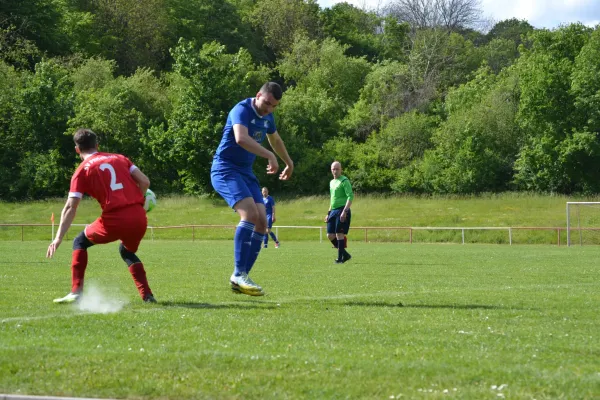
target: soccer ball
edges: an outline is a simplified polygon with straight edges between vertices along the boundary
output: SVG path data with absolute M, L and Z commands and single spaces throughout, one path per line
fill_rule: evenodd
M 155 193 L 149 189 L 147 189 L 145 196 L 144 210 L 145 208 L 146 212 L 148 212 L 152 211 L 156 205 L 157 201 Z

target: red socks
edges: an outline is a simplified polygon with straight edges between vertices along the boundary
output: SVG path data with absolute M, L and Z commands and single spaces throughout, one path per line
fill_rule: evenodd
M 146 277 L 146 273 L 143 265 L 140 261 L 140 263 L 135 263 L 129 266 L 129 270 L 133 278 L 135 284 L 143 300 L 148 295 L 153 294 L 150 288 Z
M 71 293 L 81 293 L 83 289 L 84 277 L 88 261 L 88 254 L 86 250 L 77 249 L 73 251 L 72 256 L 72 263 L 71 267 L 72 277 L 72 284 Z
M 72 284 L 71 293 L 81 293 L 83 290 L 84 278 L 88 260 L 88 254 L 86 250 L 77 249 L 73 251 L 72 256 L 71 273 L 72 271 Z M 147 281 L 145 269 L 142 263 L 136 263 L 129 266 L 129 270 L 132 276 L 136 286 L 143 300 L 148 295 L 152 295 L 152 292 Z

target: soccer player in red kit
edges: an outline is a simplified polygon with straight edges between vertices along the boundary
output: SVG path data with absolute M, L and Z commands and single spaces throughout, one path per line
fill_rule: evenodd
M 143 301 L 155 303 L 156 301 L 149 286 L 143 264 L 135 254 L 147 228 L 147 216 L 143 207 L 144 195 L 150 184 L 148 177 L 143 173 L 124 155 L 99 152 L 96 134 L 89 129 L 80 129 L 74 134 L 75 150 L 83 161 L 72 176 L 68 198 L 62 211 L 60 224 L 55 238 L 49 246 L 46 255 L 49 259 L 54 255 L 75 218 L 77 208 L 85 192 L 99 202 L 102 210 L 101 216 L 88 226 L 74 239 L 71 268 L 72 274 L 72 283 L 71 292 L 63 298 L 55 299 L 54 303 L 73 303 L 81 297 L 88 258 L 87 249 L 93 245 L 109 243 L 118 240 L 122 241 L 119 247 L 120 255 L 127 265 Z

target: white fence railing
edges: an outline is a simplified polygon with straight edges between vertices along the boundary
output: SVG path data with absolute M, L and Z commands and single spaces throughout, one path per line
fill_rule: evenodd
M 378 231 L 406 231 L 407 235 L 406 239 L 400 240 L 387 240 L 388 241 L 399 241 L 413 243 L 413 237 L 415 232 L 424 231 L 461 231 L 460 240 L 463 245 L 468 242 L 468 236 L 469 232 L 478 231 L 506 231 L 506 237 L 501 241 L 507 240 L 509 245 L 513 245 L 514 235 L 515 231 L 556 231 L 556 244 L 561 246 L 561 235 L 568 233 L 566 228 L 562 227 L 413 227 L 359 226 L 357 227 L 351 227 L 351 235 L 354 240 L 358 240 L 357 231 L 362 231 L 365 242 L 369 242 L 369 234 Z M 236 229 L 236 225 L 177 225 L 173 226 L 147 226 L 150 233 L 150 240 L 155 240 L 155 232 L 162 230 L 185 229 L 191 230 L 191 237 L 192 241 L 196 241 L 196 230 L 211 229 Z M 48 234 L 48 239 L 54 238 L 55 228 L 55 224 L 0 224 L 0 227 L 21 227 L 21 241 L 25 241 L 25 228 L 30 227 L 49 227 Z M 322 242 L 326 236 L 325 226 L 292 226 L 278 225 L 272 227 L 278 237 L 280 234 L 280 229 L 295 229 L 318 230 L 319 241 Z M 380 236 L 373 241 L 387 241 Z M 585 230 L 600 230 L 600 228 L 588 228 Z M 73 226 L 86 226 L 86 224 L 73 224 Z

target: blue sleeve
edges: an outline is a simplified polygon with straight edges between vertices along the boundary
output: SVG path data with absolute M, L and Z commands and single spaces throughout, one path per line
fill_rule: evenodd
M 277 131 L 273 114 L 270 114 L 269 117 L 270 122 L 267 130 L 267 134 L 272 134 L 276 132 Z
M 247 109 L 240 104 L 237 104 L 230 112 L 231 126 L 238 124 L 242 125 L 248 128 L 250 123 L 251 118 L 248 118 L 248 114 Z
M 275 206 L 275 201 L 271 196 L 270 198 L 271 206 Z

